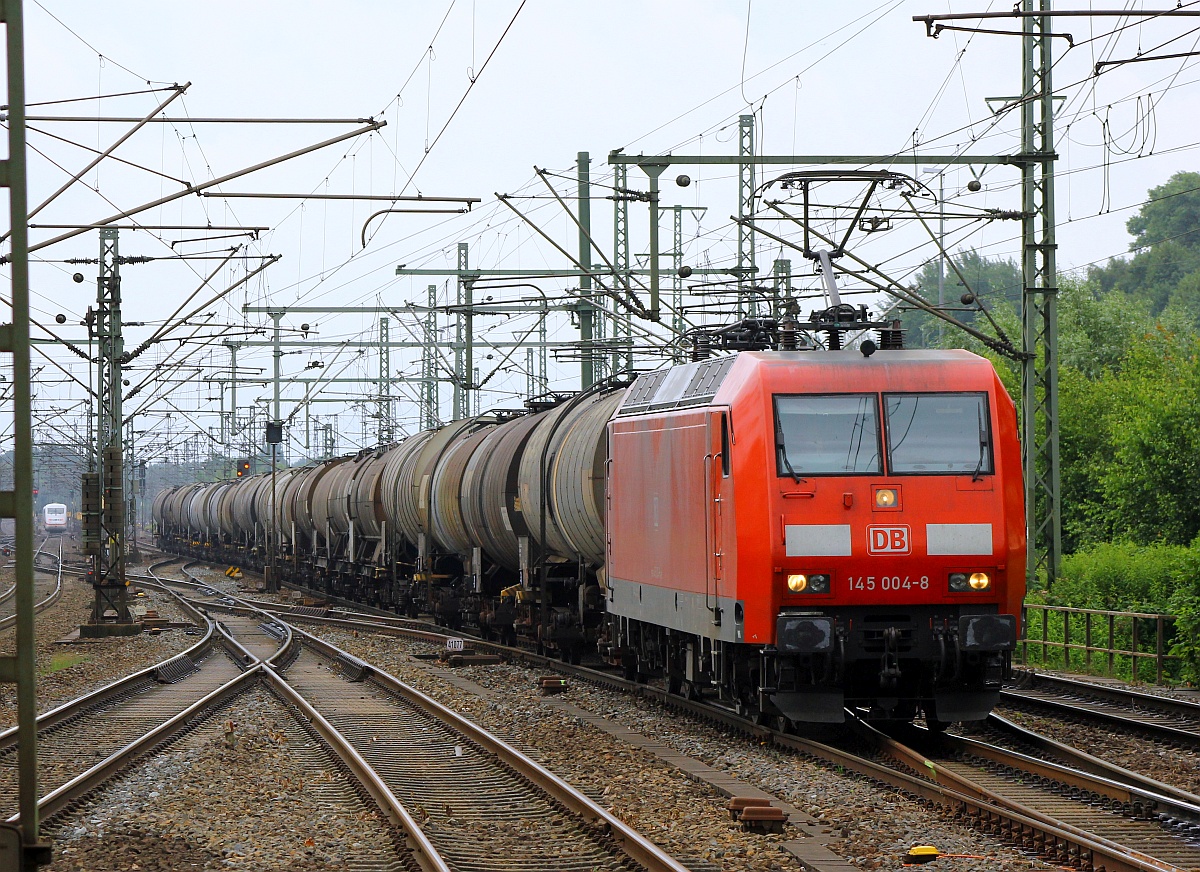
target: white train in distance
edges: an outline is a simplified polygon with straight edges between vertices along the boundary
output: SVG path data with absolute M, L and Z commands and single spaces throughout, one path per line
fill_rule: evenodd
M 44 525 L 47 531 L 54 530 L 62 530 L 66 528 L 68 524 L 68 511 L 66 505 L 59 503 L 51 503 L 45 505 L 43 509 L 43 519 Z

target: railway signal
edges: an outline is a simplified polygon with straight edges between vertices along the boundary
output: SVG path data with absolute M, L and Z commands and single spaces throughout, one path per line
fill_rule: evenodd
M 251 460 L 247 459 L 242 459 L 237 461 L 236 466 L 236 477 L 241 478 L 249 475 L 251 471 Z

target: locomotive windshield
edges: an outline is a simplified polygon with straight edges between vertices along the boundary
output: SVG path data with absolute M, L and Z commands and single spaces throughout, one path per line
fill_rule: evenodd
M 929 393 L 925 394 L 884 394 L 884 403 L 890 473 L 896 474 L 991 474 L 993 470 L 990 432 L 986 394 Z
M 987 397 L 984 393 L 883 394 L 887 452 L 888 474 L 993 474 L 993 460 Z M 780 396 L 775 397 L 777 472 L 779 476 L 883 474 L 878 415 L 878 394 L 826 395 Z
M 869 474 L 882 473 L 877 404 L 877 394 L 776 396 L 776 439 L 778 476 Z

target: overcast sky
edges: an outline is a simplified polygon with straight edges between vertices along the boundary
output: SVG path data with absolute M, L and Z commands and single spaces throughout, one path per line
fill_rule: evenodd
M 263 231 L 121 230 L 121 254 L 157 260 L 123 268 L 124 291 L 131 346 L 150 338 L 193 292 L 206 324 L 169 333 L 193 342 L 156 342 L 135 365 L 183 363 L 178 371 L 161 366 L 134 400 L 149 431 L 214 428 L 220 393 L 198 381 L 230 366 L 222 339 L 262 341 L 263 315 L 242 316 L 242 305 L 393 306 L 425 301 L 427 284 L 439 285 L 439 302 L 453 301 L 452 282 L 395 276 L 395 267 L 453 269 L 457 242 L 469 242 L 472 268 L 564 268 L 568 261 L 494 196 L 520 194 L 512 202 L 563 247 L 575 251 L 577 233 L 532 168 L 548 168 L 559 193 L 573 195 L 576 153 L 591 153 L 596 243 L 612 256 L 610 153 L 736 154 L 738 115 L 754 114 L 759 154 L 1011 154 L 1019 149 L 1017 112 L 993 117 L 988 101 L 1020 92 L 1020 39 L 949 31 L 932 40 L 912 16 L 950 11 L 946 2 L 562 2 L 503 0 L 323 4 L 296 2 L 31 2 L 26 7 L 28 101 L 89 100 L 36 107 L 29 114 L 141 117 L 170 96 L 169 85 L 191 83 L 164 113 L 173 120 L 144 126 L 114 153 L 130 164 L 104 162 L 32 218 L 33 225 L 91 223 L 353 130 L 362 124 L 217 124 L 188 121 L 205 118 L 376 119 L 387 126 L 209 190 L 221 192 L 480 197 L 468 215 L 371 215 L 389 202 L 184 196 L 119 222 L 147 226 L 270 228 Z M 1063 19 L 1054 28 L 1072 37 L 1056 39 L 1059 265 L 1069 271 L 1128 252 L 1125 222 L 1152 187 L 1196 166 L 1197 58 L 1131 63 L 1093 71 L 1097 62 L 1196 50 L 1200 20 Z M 663 205 L 685 205 L 683 262 L 723 269 L 736 264 L 733 167 L 673 167 L 664 178 Z M 79 322 L 95 299 L 95 266 L 61 262 L 98 256 L 97 230 L 37 250 L 32 275 L 35 319 L 71 342 L 87 341 Z M 30 205 L 40 205 L 92 158 L 130 130 L 129 123 L 31 121 Z M 941 179 L 948 213 L 1020 208 L 1017 170 L 996 166 L 980 174 L 981 191 L 968 193 L 969 171 L 953 168 Z M 376 350 L 316 348 L 283 358 L 285 374 L 375 375 Z M 906 282 L 936 253 L 927 236 L 874 234 L 863 254 Z M 1018 257 L 1016 222 L 947 221 L 948 248 L 973 247 L 992 257 Z M 524 352 L 481 351 L 481 379 L 500 366 L 481 396 L 481 406 L 514 405 L 525 389 Z M 287 315 L 286 328 L 309 322 L 311 339 L 369 341 L 378 334 L 377 315 Z M 56 409 L 81 410 L 85 393 L 55 366 L 45 363 L 39 395 Z M 343 451 L 364 442 L 357 411 L 330 403 L 310 406 L 309 415 L 340 413 Z M 759 270 L 779 256 L 793 257 L 796 286 L 818 288 L 819 281 L 796 254 L 760 238 Z M 479 334 L 497 343 L 528 332 L 532 318 L 480 320 Z M 282 258 L 215 304 L 207 301 L 260 266 L 267 254 Z M 82 359 L 59 349 L 48 352 L 77 379 L 88 380 Z M 632 251 L 647 252 L 644 206 L 635 204 Z M 938 190 L 938 166 L 893 166 Z M 269 351 L 247 345 L 238 360 L 243 366 L 270 367 Z M 536 290 L 554 299 L 579 286 L 576 280 L 546 280 Z M 392 372 L 417 375 L 416 353 L 395 351 Z M 567 388 L 578 375 L 574 364 L 551 365 L 554 386 Z M 550 336 L 567 342 L 578 335 L 564 317 L 551 322 Z M 304 391 L 293 384 L 285 392 L 284 416 L 294 413 Z M 416 324 L 395 319 L 391 339 L 415 338 Z M 395 405 L 403 431 L 415 430 L 411 403 Z M 270 395 L 261 387 L 243 386 L 239 406 Z M 66 231 L 35 227 L 34 245 Z M 303 413 L 296 413 L 292 443 L 303 442 Z M 526 287 L 495 292 L 498 299 L 535 293 Z M 983 26 L 1013 31 L 1018 23 L 1000 19 Z M 981 2 L 953 12 L 1010 8 Z M 759 176 L 760 183 L 793 168 L 784 165 Z M 685 189 L 672 181 L 682 171 L 695 181 Z M 633 169 L 630 187 L 645 188 L 645 177 Z M 230 264 L 196 257 L 223 257 L 240 245 Z M 134 386 L 156 371 L 133 371 Z M 666 251 L 672 227 L 662 223 Z

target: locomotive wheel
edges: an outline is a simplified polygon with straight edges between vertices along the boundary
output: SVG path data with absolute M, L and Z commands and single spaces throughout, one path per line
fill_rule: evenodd
M 627 652 L 622 657 L 621 665 L 625 680 L 633 682 L 638 680 L 639 670 L 639 659 L 637 655 L 633 653 Z

